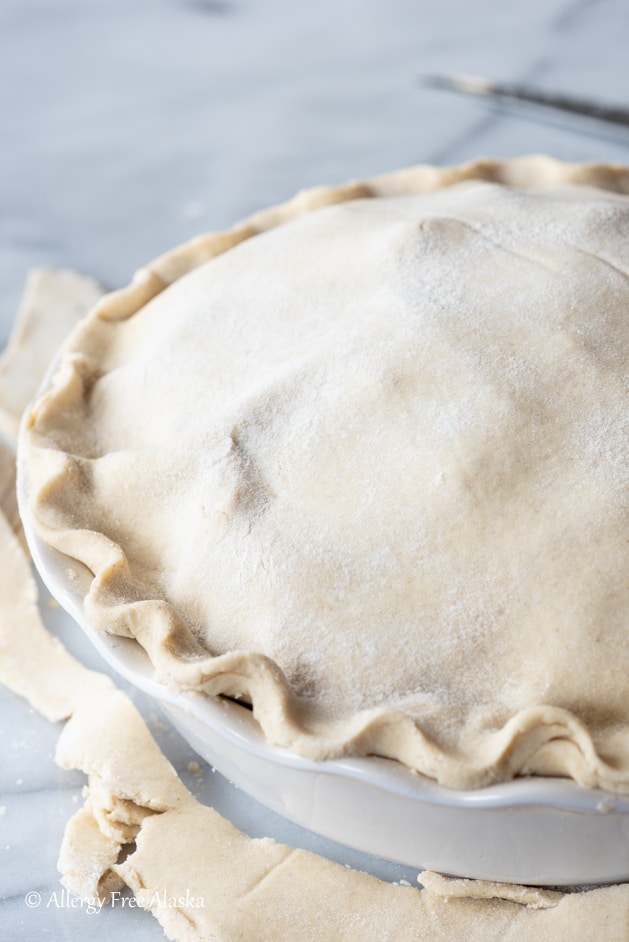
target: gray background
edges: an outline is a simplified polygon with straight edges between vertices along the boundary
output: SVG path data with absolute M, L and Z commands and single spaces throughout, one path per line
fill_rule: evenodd
M 614 131 L 593 122 L 492 105 L 419 87 L 420 74 L 464 71 L 504 80 L 525 80 L 554 90 L 629 104 L 629 8 L 623 0 L 429 1 L 425 0 L 5 0 L 0 0 L 0 345 L 6 340 L 28 269 L 36 265 L 71 266 L 97 277 L 110 289 L 126 283 L 136 268 L 175 244 L 205 230 L 224 227 L 253 210 L 286 198 L 302 187 L 366 176 L 417 162 L 457 163 L 479 156 L 504 157 L 542 151 L 567 160 L 610 160 L 629 163 L 629 132 Z M 52 905 L 29 911 L 23 894 L 36 888 L 47 901 L 57 884 L 55 863 L 64 823 L 78 805 L 83 776 L 57 770 L 52 760 L 57 730 L 6 691 L 0 690 L 0 804 L 7 809 L 0 822 L 0 941 L 129 938 L 141 941 L 163 939 L 161 928 L 145 913 L 120 908 L 95 915 Z M 251 834 L 267 834 L 364 867 L 390 879 L 414 878 L 416 872 L 359 857 L 290 826 L 243 796 L 205 766 L 199 778 L 186 772 L 192 754 L 174 732 L 158 730 L 159 740 L 196 794 L 220 808 Z M 98 661 L 64 616 L 43 606 L 47 618 L 73 649 L 97 667 Z M 137 696 L 138 704 L 149 719 L 156 708 Z

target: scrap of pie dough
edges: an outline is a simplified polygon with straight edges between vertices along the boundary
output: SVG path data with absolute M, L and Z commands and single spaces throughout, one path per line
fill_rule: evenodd
M 209 235 L 154 262 L 128 289 L 104 300 L 72 335 L 54 381 L 24 422 L 21 456 L 30 483 L 34 524 L 42 538 L 95 573 L 85 604 L 89 619 L 100 630 L 135 636 L 151 655 L 159 679 L 182 688 L 247 697 L 268 740 L 314 758 L 375 754 L 391 757 L 451 787 L 477 787 L 523 774 L 569 776 L 586 786 L 629 793 L 629 647 L 625 642 L 629 612 L 629 444 L 626 373 L 629 350 L 629 170 L 532 158 L 501 164 L 483 162 L 450 172 L 420 167 L 340 190 L 317 190 L 222 235 Z
M 56 638 L 49 633 L 42 623 L 37 604 L 37 588 L 27 559 L 17 537 L 4 515 L 0 511 L 0 681 L 15 693 L 27 699 L 30 704 L 47 718 L 54 721 L 67 718 L 81 701 L 98 691 L 113 688 L 113 682 L 104 675 L 87 669 L 71 656 Z
M 0 434 L 0 513 L 4 514 L 14 531 L 21 532 L 21 523 L 18 509 L 15 485 L 16 485 L 16 476 L 15 455 L 13 450 Z
M 84 805 L 69 821 L 65 829 L 58 860 L 58 868 L 63 874 L 63 884 L 75 895 L 84 899 L 108 899 L 115 890 L 120 890 L 124 885 L 122 878 L 113 872 L 113 867 L 118 859 L 120 851 L 120 842 L 104 833 L 93 813 L 89 797 Z
M 425 871 L 420 875 L 419 880 L 423 887 L 431 893 L 448 899 L 472 897 L 478 899 L 502 899 L 525 905 L 537 909 L 555 907 L 565 894 L 561 892 L 535 887 L 447 876 L 433 871 Z
M 91 278 L 68 269 L 40 268 L 29 273 L 23 297 L 8 344 L 0 359 L 0 433 L 4 433 L 13 442 L 17 441 L 18 428 L 23 412 L 36 393 L 53 355 L 72 328 L 97 302 L 104 290 Z
M 155 914 L 169 938 L 181 942 L 287 942 L 384 942 L 491 942 L 587 942 L 626 942 L 629 919 L 629 885 L 574 894 L 447 878 L 425 872 L 419 878 L 426 890 L 389 884 L 302 850 L 294 850 L 268 839 L 250 839 L 212 809 L 202 805 L 185 789 L 152 738 L 142 718 L 124 694 L 110 691 L 80 705 L 63 731 L 58 742 L 57 761 L 63 768 L 81 768 L 90 780 L 89 808 L 79 811 L 69 826 L 60 863 L 65 885 L 105 896 L 103 880 L 117 876 L 132 889 L 140 905 Z M 122 863 L 112 863 L 115 848 L 103 853 L 99 840 L 89 836 L 98 817 L 92 810 L 101 801 L 110 809 L 123 800 L 125 821 L 136 821 L 135 847 Z M 89 827 L 88 842 L 96 848 L 87 861 L 82 827 Z M 83 885 L 75 874 L 86 866 L 92 878 Z
M 118 800 L 126 801 L 155 812 L 177 807 L 192 797 L 151 736 L 144 721 L 127 696 L 120 689 L 107 690 L 85 701 L 62 730 L 57 746 L 56 760 L 62 768 L 78 768 L 90 775 L 96 775 L 102 784 L 101 796 L 107 791 Z
M 141 904 L 154 911 L 170 938 L 190 942 L 209 939 L 224 942 L 252 939 L 270 942 L 380 942 L 386 938 L 399 942 L 499 942 L 572 942 L 579 940 L 626 942 L 629 913 L 629 886 L 564 895 L 554 908 L 536 909 L 500 898 L 476 897 L 471 884 L 467 898 L 447 898 L 413 888 L 388 884 L 310 853 L 282 848 L 269 840 L 253 841 L 234 831 L 227 834 L 210 810 L 201 806 L 149 818 L 138 836 L 137 850 L 116 868 Z M 163 905 L 163 899 L 186 899 L 186 890 L 192 898 L 204 899 L 204 907 Z

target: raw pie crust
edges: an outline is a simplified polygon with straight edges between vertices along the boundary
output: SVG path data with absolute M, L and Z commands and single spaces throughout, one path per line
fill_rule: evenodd
M 152 263 L 126 290 L 106 297 L 72 335 L 50 388 L 26 415 L 20 447 L 34 527 L 51 546 L 84 563 L 94 575 L 85 605 L 89 619 L 103 631 L 137 638 L 149 653 L 161 681 L 185 688 L 247 699 L 268 739 L 314 758 L 371 753 L 395 758 L 446 785 L 473 787 L 527 773 L 571 776 L 583 784 L 629 792 L 627 433 L 626 371 L 629 331 L 629 170 L 600 165 L 568 165 L 536 156 L 506 163 L 480 162 L 453 170 L 417 167 L 351 186 L 309 191 L 226 232 L 202 237 Z

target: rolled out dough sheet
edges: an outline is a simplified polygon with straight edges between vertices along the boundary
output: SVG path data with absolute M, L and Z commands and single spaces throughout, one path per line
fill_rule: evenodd
M 70 655 L 56 638 L 45 629 L 39 613 L 36 586 L 29 563 L 16 535 L 4 515 L 0 511 L 0 681 L 15 693 L 25 698 L 34 708 L 52 721 L 67 718 L 81 701 L 99 690 L 114 688 L 113 682 L 105 675 L 88 670 Z
M 15 486 L 16 479 L 15 455 L 13 450 L 4 439 L 0 432 L 0 512 L 4 514 L 14 531 L 18 532 L 22 529 L 18 510 Z

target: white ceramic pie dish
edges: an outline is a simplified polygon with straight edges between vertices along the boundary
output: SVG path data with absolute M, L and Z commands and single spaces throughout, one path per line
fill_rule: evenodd
M 250 710 L 236 703 L 171 690 L 155 681 L 150 660 L 135 640 L 106 636 L 94 630 L 84 615 L 83 601 L 91 575 L 82 565 L 45 545 L 37 536 L 30 522 L 23 480 L 18 475 L 18 496 L 27 539 L 36 565 L 46 585 L 70 615 L 78 622 L 107 662 L 126 679 L 159 702 L 189 744 L 236 785 L 268 807 L 300 825 L 352 848 L 414 867 L 481 879 L 549 886 L 615 883 L 629 880 L 629 798 L 583 788 L 570 780 L 527 778 L 480 789 L 463 791 L 444 788 L 392 761 L 374 757 L 313 762 L 268 744 L 262 737 Z

